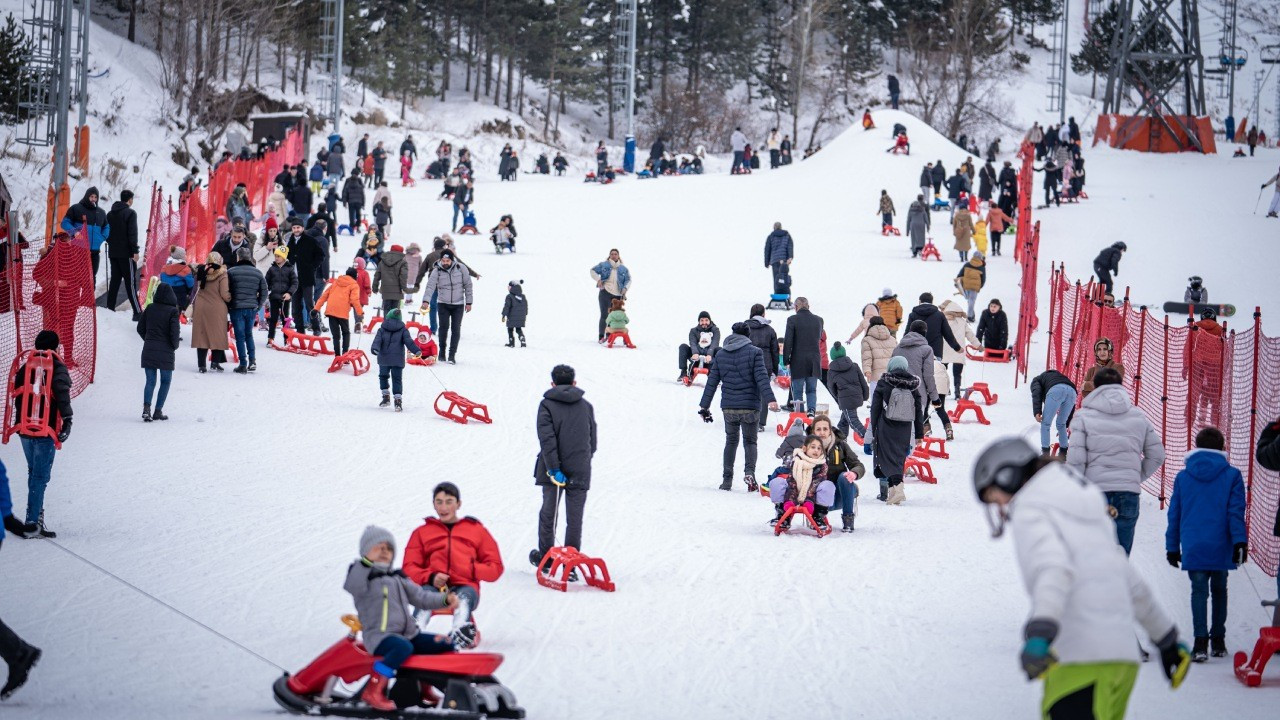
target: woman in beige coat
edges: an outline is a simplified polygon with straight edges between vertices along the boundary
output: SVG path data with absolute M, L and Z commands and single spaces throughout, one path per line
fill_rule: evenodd
M 868 329 L 861 343 L 862 369 L 873 393 L 875 384 L 888 369 L 888 364 L 897 346 L 897 341 L 889 331 L 882 318 L 876 315 L 869 322 Z
M 966 355 L 963 348 L 964 344 L 980 347 L 981 345 L 967 319 L 967 312 L 966 308 L 950 299 L 946 299 L 939 306 L 955 338 L 961 343 L 962 347 L 960 351 L 953 350 L 949 345 L 943 344 L 943 352 L 941 363 L 950 366 L 956 399 L 959 399 L 962 387 L 962 377 L 966 359 Z M 943 391 L 939 388 L 940 396 Z
M 961 262 L 967 261 L 969 251 L 971 250 L 974 227 L 972 217 L 967 208 L 962 206 L 956 210 L 952 222 L 955 239 L 954 249 L 958 251 Z
M 231 297 L 226 269 L 222 265 L 222 258 L 219 252 L 209 252 L 204 265 L 199 267 L 196 274 L 196 293 L 193 305 L 191 347 L 197 349 L 199 372 L 206 373 L 206 358 L 212 350 L 211 368 L 216 372 L 223 372 L 222 363 L 226 362 L 225 352 L 228 348 L 228 307 Z

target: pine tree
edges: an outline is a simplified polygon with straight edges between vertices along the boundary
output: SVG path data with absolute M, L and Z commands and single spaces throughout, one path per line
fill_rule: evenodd
M 1117 3 L 1112 2 L 1092 22 L 1087 33 L 1081 43 L 1081 50 L 1070 57 L 1073 71 L 1080 75 L 1108 73 L 1111 65 L 1110 49 L 1114 34 L 1119 30 L 1119 21 L 1120 11 Z
M 12 124 L 26 120 L 27 112 L 19 107 L 24 90 L 30 79 L 29 61 L 32 53 L 31 43 L 13 17 L 10 13 L 6 18 L 3 29 L 0 29 L 0 124 Z

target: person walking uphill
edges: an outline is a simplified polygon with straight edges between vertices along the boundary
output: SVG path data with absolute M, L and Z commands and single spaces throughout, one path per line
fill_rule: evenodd
M 134 193 L 129 190 L 124 190 L 107 215 L 109 230 L 109 238 L 108 256 L 110 275 L 107 294 L 107 309 L 114 313 L 119 291 L 122 285 L 126 296 L 132 308 L 134 322 L 139 319 L 141 311 L 136 283 L 136 264 L 139 252 L 137 214 L 132 208 Z
M 1127 555 L 1131 552 L 1139 511 L 1139 496 L 1142 482 L 1153 474 L 1164 462 L 1165 450 L 1155 429 L 1140 410 L 1133 406 L 1117 372 L 1109 368 L 1098 371 L 1094 378 L 1095 388 L 1070 423 L 1072 445 L 1076 450 L 1068 456 L 1067 463 L 1103 492 L 1113 512 L 1117 539 Z
M 1247 561 L 1248 543 L 1245 520 L 1246 496 L 1241 472 L 1230 465 L 1225 453 L 1225 438 L 1216 427 L 1205 427 L 1195 437 L 1196 449 L 1186 455 L 1184 469 L 1176 476 L 1168 510 L 1166 541 L 1167 558 L 1170 565 L 1188 572 L 1192 586 L 1191 599 L 1194 633 L 1193 662 L 1206 662 L 1211 643 L 1213 658 L 1226 656 L 1225 629 L 1227 614 L 1227 573 Z M 1207 604 L 1212 593 L 1212 624 L 1208 621 Z
M 471 312 L 473 300 L 472 280 L 468 268 L 456 259 L 453 251 L 446 249 L 441 254 L 430 273 L 424 292 L 424 297 L 436 296 L 440 324 L 439 343 L 439 361 L 446 361 L 446 344 L 448 364 L 456 364 L 456 355 L 461 333 L 461 326 L 464 312 Z M 430 302 L 422 304 L 422 312 L 429 312 Z
M 910 372 L 906 357 L 896 356 L 889 361 L 888 371 L 881 376 L 872 395 L 869 434 L 864 439 L 864 447 L 872 448 L 874 475 L 886 481 L 881 499 L 896 506 L 906 500 L 902 487 L 905 460 L 915 444 L 924 437 L 924 406 L 919 400 L 919 379 Z
M 55 539 L 56 533 L 47 529 L 45 521 L 43 504 L 46 489 L 51 479 L 51 472 L 57 450 L 52 437 L 29 435 L 19 432 L 22 448 L 28 467 L 28 497 L 23 535 L 27 538 L 42 537 Z M 71 402 L 71 381 L 69 369 L 55 353 L 53 359 L 52 388 L 53 406 L 50 416 L 50 427 L 60 428 L 57 438 L 60 443 L 65 443 L 71 431 L 73 418 Z M 34 341 L 35 350 L 57 353 L 61 340 L 56 332 L 47 329 L 39 332 Z M 22 408 L 23 397 L 14 397 L 14 410 L 21 416 L 34 414 L 35 409 L 31 407 Z M 14 381 L 15 390 L 23 385 L 26 368 L 25 364 L 18 368 Z
M 928 233 L 931 227 L 931 214 L 923 195 L 918 195 L 909 207 L 905 224 L 905 228 L 910 240 L 910 244 L 913 258 L 917 257 L 927 243 Z
M 741 434 L 745 458 L 743 479 L 748 492 L 758 492 L 758 485 L 755 476 L 757 449 L 758 416 L 762 403 L 774 401 L 763 353 L 751 343 L 746 323 L 739 322 L 732 325 L 732 334 L 726 338 L 711 367 L 698 412 L 706 422 L 713 422 L 710 408 L 717 386 L 723 382 L 721 406 L 726 433 L 721 490 L 732 491 L 734 462 Z
M 624 299 L 631 283 L 631 276 L 629 270 L 622 262 L 619 251 L 615 248 L 610 250 L 608 258 L 594 266 L 589 272 L 599 290 L 598 297 L 600 314 L 598 328 L 598 342 L 604 344 L 606 320 L 614 299 Z
M 870 396 L 871 391 L 861 368 L 847 354 L 846 348 L 839 342 L 835 342 L 829 354 L 831 359 L 828 374 L 828 389 L 837 402 L 840 413 L 840 417 L 837 428 L 843 436 L 847 434 L 850 427 L 860 436 L 865 435 L 865 428 L 857 412 Z
M 256 371 L 256 352 L 253 334 L 255 317 L 260 309 L 267 303 L 269 292 L 264 276 L 257 268 L 253 260 L 252 251 L 248 248 L 242 248 L 238 254 L 238 261 L 227 272 L 232 298 L 230 308 L 230 316 L 235 335 L 239 363 L 233 372 L 240 374 Z
M 360 301 L 361 291 L 358 280 L 359 274 L 355 267 L 351 267 L 326 286 L 315 307 L 315 313 L 323 312 L 327 319 L 334 346 L 335 355 L 343 355 L 349 351 L 351 334 L 350 321 L 353 312 L 357 327 L 363 321 L 363 307 Z
M 86 230 L 90 251 L 92 271 L 95 282 L 100 262 L 100 250 L 103 243 L 109 240 L 110 226 L 108 216 L 99 206 L 99 193 L 97 187 L 90 187 L 80 201 L 67 208 L 59 227 L 73 237 L 82 230 Z
M 385 408 L 391 404 L 393 393 L 396 412 L 402 412 L 402 380 L 405 363 L 405 351 L 415 358 L 419 358 L 423 351 L 411 336 L 401 318 L 401 310 L 394 308 L 387 313 L 384 321 L 378 327 L 377 332 L 370 346 L 370 351 L 377 360 L 379 372 L 379 384 L 381 392 L 381 400 L 379 407 Z
M 141 357 L 141 364 L 145 374 L 143 422 L 170 419 L 162 411 L 167 398 L 175 365 L 175 354 L 181 343 L 179 315 L 176 296 L 171 286 L 161 283 L 156 286 L 152 301 L 143 313 L 137 325 L 137 332 L 144 342 Z M 152 398 L 159 378 L 159 389 L 153 413 Z
M 383 253 L 378 263 L 372 282 L 372 292 L 380 293 L 382 298 L 382 309 L 384 313 L 390 310 L 401 306 L 409 287 L 409 268 L 403 246 L 395 244 L 388 251 Z
M 986 278 L 985 255 L 980 251 L 975 251 L 956 276 L 957 284 L 968 304 L 967 313 L 967 319 L 970 323 L 975 321 L 975 305 L 978 294 L 985 285 Z
M 1160 649 L 1160 666 L 1175 689 L 1181 684 L 1191 660 L 1185 646 L 1178 641 L 1178 629 L 1161 607 L 1143 577 L 1115 550 L 1102 496 L 1068 467 L 1040 455 L 1021 438 L 1007 436 L 989 445 L 978 457 L 973 470 L 974 488 L 987 513 L 993 537 L 1002 536 L 1006 523 L 1011 525 L 1018 563 L 1031 603 L 1030 616 L 1023 629 L 1022 668 L 1029 680 L 1045 679 L 1040 713 L 1047 720 L 1085 718 L 1121 720 L 1138 675 L 1138 656 L 1132 633 L 1137 621 Z
M 574 369 L 566 365 L 558 365 L 551 370 L 552 387 L 544 393 L 538 408 L 536 424 L 539 446 L 539 451 L 534 470 L 535 484 L 542 489 L 542 502 L 538 525 L 538 547 L 530 553 L 530 562 L 536 566 L 553 546 L 556 532 L 555 518 L 561 492 L 565 499 L 566 528 L 564 545 L 581 551 L 582 522 L 587 492 L 590 488 L 592 458 L 597 449 L 597 428 L 592 405 L 583 398 L 585 392 L 576 386 Z
M 810 416 L 816 412 L 816 393 L 822 360 L 821 339 L 824 329 L 823 318 L 812 313 L 807 297 L 798 297 L 795 301 L 796 313 L 787 319 L 784 337 L 783 362 L 790 370 L 792 381 L 791 389 L 792 411 L 798 411 L 802 400 L 807 397 L 806 410 Z
M 766 240 L 764 248 L 764 259 L 765 267 L 771 267 L 773 272 L 774 293 L 779 293 L 781 288 L 790 288 L 789 268 L 794 256 L 794 244 L 792 238 L 788 232 L 783 230 L 780 222 L 775 222 L 772 231 Z M 789 294 L 789 290 L 781 291 Z

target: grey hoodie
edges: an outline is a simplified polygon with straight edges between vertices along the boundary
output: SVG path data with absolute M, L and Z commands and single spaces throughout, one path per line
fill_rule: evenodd
M 932 402 L 938 400 L 933 364 L 936 360 L 933 350 L 920 333 L 908 332 L 903 338 L 894 351 L 892 357 L 902 356 L 908 361 L 909 371 L 921 381 L 927 401 Z
M 1156 430 L 1141 411 L 1131 403 L 1127 392 L 1122 385 L 1107 385 L 1097 388 L 1086 398 L 1071 423 L 1070 447 L 1067 462 L 1103 492 L 1141 492 L 1141 482 L 1152 475 L 1164 463 L 1165 451 Z
M 445 607 L 445 595 L 433 589 L 424 590 L 405 576 L 402 571 L 376 565 L 362 557 L 350 565 L 343 588 L 352 595 L 357 614 L 361 623 L 363 641 L 370 654 L 374 654 L 379 644 L 388 636 L 399 636 L 412 640 L 419 632 L 417 624 L 408 608 L 409 603 L 428 611 Z M 389 531 L 370 525 L 362 536 L 360 544 L 362 555 L 369 552 L 378 542 L 389 542 L 394 550 L 395 545 Z

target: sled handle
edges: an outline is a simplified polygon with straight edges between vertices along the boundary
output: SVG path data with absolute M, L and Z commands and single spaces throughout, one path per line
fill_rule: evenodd
M 352 634 L 358 633 L 362 628 L 362 624 L 356 615 L 352 614 L 345 614 L 341 616 L 341 622 L 346 625 Z

